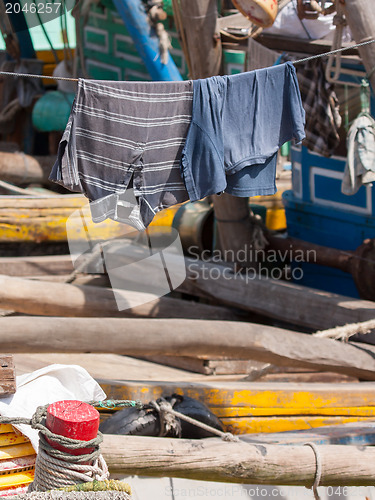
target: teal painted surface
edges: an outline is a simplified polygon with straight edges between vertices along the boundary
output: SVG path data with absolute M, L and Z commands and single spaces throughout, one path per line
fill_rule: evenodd
M 35 51 L 44 50 L 50 50 L 50 46 L 43 32 L 41 27 L 36 25 L 35 20 L 31 17 L 29 17 L 34 15 L 29 12 L 26 16 L 26 22 L 34 27 L 29 29 L 29 31 Z M 55 19 L 44 23 L 44 26 L 50 38 L 55 49 L 59 50 L 63 48 L 63 41 L 61 31 L 60 19 Z M 70 48 L 75 48 L 76 44 L 75 26 L 75 22 L 69 11 L 67 14 L 67 28 L 69 44 Z M 0 31 L 0 50 L 5 50 L 5 43 Z M 27 0 L 22 0 L 22 4 Z
M 69 94 L 58 91 L 50 91 L 45 94 L 38 100 L 33 109 L 32 116 L 32 122 L 35 129 L 41 132 L 62 131 L 65 129 L 70 113 L 75 94 Z

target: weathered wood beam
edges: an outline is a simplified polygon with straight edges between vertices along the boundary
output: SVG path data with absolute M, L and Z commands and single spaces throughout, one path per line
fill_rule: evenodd
M 282 366 L 308 367 L 317 370 L 337 372 L 367 380 L 375 380 L 375 359 L 371 350 L 363 349 L 352 345 L 273 327 L 248 323 L 174 319 L 92 318 L 30 317 L 0 317 L 0 344 L 4 352 L 18 353 L 47 352 L 91 352 L 114 353 L 138 356 L 150 355 L 195 356 L 225 356 L 229 358 L 254 359 Z
M 112 289 L 52 282 L 25 279 L 0 275 L 0 309 L 7 309 L 26 314 L 49 316 L 100 317 L 145 317 L 206 319 L 225 320 L 241 319 L 239 314 L 224 307 L 208 305 L 190 301 L 166 297 L 129 290 L 116 290 L 117 297 L 121 296 L 121 302 L 129 304 L 127 309 L 119 310 L 114 294 Z
M 255 313 L 312 330 L 323 330 L 351 323 L 363 322 L 375 318 L 375 303 L 371 301 L 361 300 L 317 290 L 289 282 L 256 277 L 251 270 L 246 274 L 235 273 L 231 268 L 223 264 L 186 259 L 187 278 L 177 291 L 208 299 L 216 303 Z M 13 283 L 3 276 L 4 281 L 0 289 L 0 308 L 11 309 L 17 304 L 18 312 L 29 314 L 42 314 L 62 316 L 72 314 L 79 316 L 78 310 L 89 306 L 92 289 L 82 288 L 69 289 L 70 293 L 65 293 L 65 300 L 71 303 L 72 309 L 67 308 L 66 314 L 61 311 L 67 306 L 59 302 L 59 295 L 51 296 L 46 291 L 40 296 L 32 291 L 37 286 L 45 288 L 34 281 L 23 283 L 27 288 L 22 292 L 22 283 L 18 282 L 19 294 L 12 297 L 14 287 L 8 289 L 3 285 Z M 16 275 L 52 273 L 65 274 L 72 270 L 70 256 L 49 256 L 51 257 L 6 258 L 0 259 L 0 271 Z M 93 308 L 97 317 L 100 313 L 99 295 Z M 50 302 L 57 303 L 59 309 L 47 309 Z M 113 302 L 112 291 L 105 291 L 106 296 Z M 170 317 L 177 317 L 178 308 L 174 308 Z M 365 341 L 371 341 L 372 334 L 368 334 Z M 161 318 L 162 309 L 157 311 Z M 79 304 L 75 302 L 79 296 Z M 111 312 L 103 315 L 113 315 Z M 9 304 L 3 307 L 3 303 Z
M 60 275 L 68 275 L 74 270 L 71 255 L 46 255 L 44 256 L 7 257 L 0 257 L 0 274 L 17 277 L 37 275 L 37 276 Z
M 47 182 L 49 174 L 56 158 L 53 156 L 35 157 L 21 153 L 1 152 L 0 150 L 0 178 L 5 181 L 22 185 L 30 183 L 34 183 Z
M 177 290 L 196 295 L 214 299 L 216 303 L 230 305 L 240 309 L 249 310 L 285 322 L 314 330 L 322 330 L 336 326 L 364 321 L 375 318 L 375 302 L 362 300 L 305 287 L 291 282 L 258 276 L 250 269 L 244 274 L 236 273 L 229 267 L 219 263 L 203 262 L 196 260 L 186 259 L 187 278 Z M 371 339 L 371 333 L 366 339 Z
M 128 475 L 167 477 L 176 477 L 200 480 L 250 484 L 301 485 L 311 488 L 316 474 L 316 456 L 311 446 L 290 446 L 263 444 L 250 444 L 246 442 L 225 442 L 216 438 L 196 440 L 178 439 L 132 436 L 104 435 L 101 451 L 111 472 L 119 472 Z M 375 448 L 368 447 L 345 446 L 345 453 L 341 445 L 317 445 L 322 466 L 321 486 L 359 486 L 374 485 L 375 469 Z

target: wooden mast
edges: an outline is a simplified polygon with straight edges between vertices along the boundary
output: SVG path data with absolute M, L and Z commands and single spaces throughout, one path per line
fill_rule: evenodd
M 349 26 L 356 43 L 360 43 L 375 38 L 375 18 L 373 10 L 374 6 L 373 2 L 369 2 L 368 0 L 338 0 L 343 6 L 343 10 Z M 361 57 L 367 73 L 369 76 L 369 80 L 373 90 L 375 93 L 375 42 L 358 48 Z

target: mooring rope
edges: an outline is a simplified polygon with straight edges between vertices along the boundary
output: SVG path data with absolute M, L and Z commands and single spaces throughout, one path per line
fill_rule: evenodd
M 100 453 L 99 446 L 103 439 L 103 434 L 99 430 L 97 437 L 89 441 L 78 440 L 55 434 L 48 429 L 42 422 L 46 415 L 49 404 L 37 408 L 31 419 L 19 417 L 0 417 L 0 424 L 26 424 L 40 431 L 39 440 L 39 449 L 36 462 L 34 482 L 29 486 L 29 492 L 38 491 L 43 492 L 62 488 L 66 491 L 92 491 L 87 483 L 102 484 L 107 485 L 112 482 L 108 480 L 109 476 L 108 467 Z M 100 408 L 135 407 L 139 409 L 152 407 L 159 412 L 160 418 L 164 418 L 167 413 L 218 436 L 226 442 L 246 442 L 229 432 L 225 432 L 181 413 L 173 409 L 171 404 L 162 397 L 145 405 L 140 400 L 115 400 L 93 401 L 87 403 Z M 306 442 L 303 446 L 310 446 L 314 452 L 316 468 L 312 488 L 315 500 L 320 500 L 317 488 L 320 484 L 322 473 L 322 460 L 317 446 L 311 442 Z M 64 447 L 72 450 L 86 448 L 94 448 L 94 452 L 81 455 L 72 455 L 55 448 L 48 443 L 46 438 Z M 106 489 L 119 489 L 110 487 Z M 120 484 L 121 488 L 126 487 Z
M 46 441 L 44 436 L 40 434 L 39 443 L 39 447 L 35 467 L 35 473 L 33 482 L 29 487 L 29 491 L 47 491 L 57 489 L 75 484 L 85 483 L 95 481 L 104 481 L 109 479 L 109 473 L 107 465 L 99 450 L 95 450 L 92 454 L 73 456 L 68 453 L 56 450 Z M 53 457 L 56 451 L 60 454 L 61 458 Z M 87 460 L 91 463 L 80 463 Z M 96 454 L 98 456 L 93 459 Z M 72 461 L 69 460 L 72 456 Z
M 108 479 L 109 475 L 108 468 L 100 452 L 99 446 L 103 439 L 103 434 L 99 431 L 96 437 L 88 441 L 75 439 L 56 434 L 49 430 L 43 423 L 47 414 L 47 409 L 49 404 L 38 407 L 31 419 L 19 417 L 0 417 L 0 423 L 16 425 L 24 424 L 29 425 L 34 429 L 39 430 L 39 450 L 37 455 L 34 480 L 29 487 L 29 491 L 46 491 L 59 488 L 65 486 L 97 480 L 103 481 Z M 92 449 L 91 452 L 80 455 L 73 455 L 66 451 L 54 448 L 50 442 L 71 451 L 82 449 Z
M 311 488 L 312 488 L 315 500 L 321 500 L 321 498 L 317 490 L 318 487 L 321 479 L 322 473 L 322 462 L 320 453 L 315 443 L 311 442 L 307 442 L 303 444 L 305 445 L 303 446 L 309 446 L 313 451 L 315 456 L 316 466 L 316 470 L 315 475 L 314 482 Z
M 358 334 L 367 334 L 375 329 L 375 320 L 373 319 L 362 322 L 347 324 L 343 326 L 338 326 L 330 329 L 318 331 L 313 334 L 315 336 L 321 338 L 330 338 L 330 339 L 347 341 L 351 336 Z

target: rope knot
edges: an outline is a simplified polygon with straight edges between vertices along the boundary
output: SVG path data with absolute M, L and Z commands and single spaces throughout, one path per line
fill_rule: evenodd
M 241 440 L 238 437 L 229 432 L 225 432 L 227 433 L 223 433 L 222 438 L 224 441 L 229 442 L 238 442 Z
M 344 15 L 340 13 L 336 13 L 334 17 L 333 18 L 333 25 L 338 26 L 345 26 L 347 25 L 347 21 Z
M 181 424 L 174 414 L 172 404 L 163 398 L 160 398 L 156 401 L 151 401 L 150 404 L 158 412 L 160 423 L 160 429 L 159 436 L 163 436 L 172 435 L 177 437 L 181 437 Z

